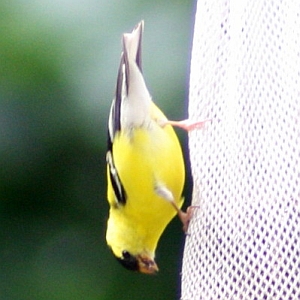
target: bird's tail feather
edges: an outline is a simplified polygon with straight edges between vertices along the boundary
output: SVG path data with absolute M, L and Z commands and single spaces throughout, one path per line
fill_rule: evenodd
M 142 51 L 141 47 L 142 43 L 142 38 L 144 27 L 144 22 L 142 19 L 142 21 L 138 23 L 131 33 L 125 33 L 123 36 L 123 51 L 128 60 L 133 61 L 136 63 L 141 72 L 142 72 Z

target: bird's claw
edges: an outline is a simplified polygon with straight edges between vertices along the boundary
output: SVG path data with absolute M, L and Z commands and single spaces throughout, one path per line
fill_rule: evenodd
M 186 234 L 188 229 L 190 221 L 193 215 L 195 209 L 199 207 L 200 206 L 189 206 L 186 211 L 187 212 L 183 212 L 181 209 L 178 213 L 178 215 L 183 225 L 183 230 Z
M 205 124 L 206 122 L 211 121 L 211 119 L 207 119 L 199 121 L 193 121 L 189 119 L 187 119 L 180 121 L 162 120 L 159 121 L 159 125 L 163 127 L 167 125 L 175 126 L 185 130 L 188 131 L 194 130 L 194 129 L 198 128 L 202 128 Z

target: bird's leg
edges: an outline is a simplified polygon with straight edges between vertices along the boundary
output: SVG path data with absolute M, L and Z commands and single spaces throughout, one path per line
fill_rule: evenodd
M 174 201 L 171 201 L 172 206 L 174 207 L 177 212 L 178 216 L 181 221 L 183 225 L 183 231 L 186 233 L 188 229 L 189 223 L 193 214 L 193 209 L 197 207 L 195 206 L 190 206 L 188 207 L 186 212 L 183 212 L 177 205 Z
M 187 119 L 180 121 L 162 120 L 161 119 L 160 124 L 163 127 L 167 125 L 170 125 L 178 127 L 188 131 L 198 128 L 202 128 L 205 124 L 207 122 L 212 120 L 210 119 L 206 119 L 199 121 L 193 121 L 189 119 Z
M 156 184 L 154 190 L 157 194 L 158 195 L 169 202 L 175 209 L 178 215 L 178 216 L 182 223 L 184 232 L 188 232 L 187 231 L 191 217 L 192 217 L 193 209 L 197 207 L 198 206 L 192 206 L 188 207 L 186 212 L 183 212 L 178 206 L 174 200 L 174 198 L 172 192 L 165 186 L 161 184 Z

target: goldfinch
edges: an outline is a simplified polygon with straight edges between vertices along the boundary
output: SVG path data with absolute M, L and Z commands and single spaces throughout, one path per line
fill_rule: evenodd
M 153 275 L 159 270 L 155 260 L 155 250 L 160 237 L 169 222 L 177 213 L 186 227 L 190 215 L 180 210 L 183 203 L 182 193 L 185 176 L 184 162 L 181 147 L 172 125 L 178 126 L 188 130 L 203 122 L 192 123 L 187 120 L 179 122 L 169 121 L 152 100 L 142 75 L 141 46 L 144 23 L 142 20 L 132 32 L 123 34 L 123 50 L 117 80 L 115 97 L 111 106 L 108 124 L 108 148 L 106 156 L 108 188 L 107 195 L 110 208 L 106 236 L 107 243 L 118 261 L 127 269 Z

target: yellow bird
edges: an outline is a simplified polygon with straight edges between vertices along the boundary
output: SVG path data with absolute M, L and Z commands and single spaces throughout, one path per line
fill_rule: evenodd
M 141 46 L 144 23 L 142 20 L 132 32 L 123 35 L 123 49 L 118 73 L 115 98 L 112 103 L 108 124 L 108 150 L 106 155 L 108 188 L 107 194 L 110 207 L 106 236 L 107 243 L 118 260 L 127 269 L 149 274 L 155 273 L 158 269 L 155 259 L 155 250 L 160 237 L 166 227 L 177 213 L 186 228 L 190 215 L 179 210 L 183 203 L 182 193 L 185 176 L 184 161 L 179 141 L 171 125 L 178 126 L 188 130 L 202 124 L 202 122 L 193 123 L 186 120 L 179 122 L 169 121 L 152 100 L 145 83 L 142 72 L 141 59 Z

